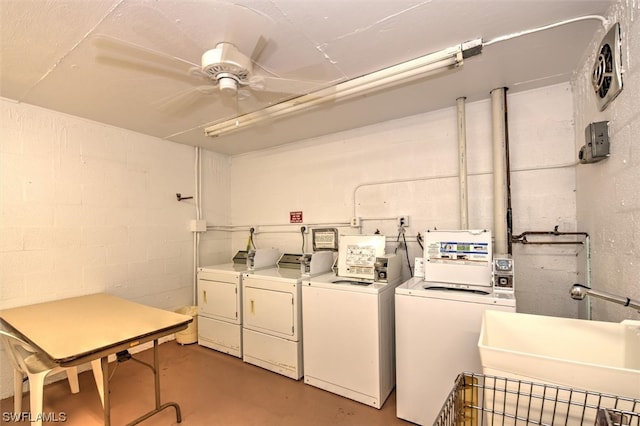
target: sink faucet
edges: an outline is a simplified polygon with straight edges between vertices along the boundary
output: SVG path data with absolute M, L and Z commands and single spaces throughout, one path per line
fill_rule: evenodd
M 579 284 L 574 284 L 569 292 L 573 300 L 583 300 L 588 295 L 619 304 L 638 310 L 640 313 L 640 302 L 629 298 L 630 297 L 624 297 L 604 292 L 594 290 L 586 286 Z

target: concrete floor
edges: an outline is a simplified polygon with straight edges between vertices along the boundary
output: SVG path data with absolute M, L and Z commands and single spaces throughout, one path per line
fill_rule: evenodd
M 159 345 L 161 380 L 161 403 L 175 401 L 181 406 L 183 426 L 241 425 L 280 426 L 348 425 L 385 426 L 411 424 L 396 417 L 395 390 L 380 410 L 333 394 L 246 363 L 239 359 L 195 344 L 182 346 L 173 341 Z M 128 361 L 119 365 L 111 381 L 111 411 L 112 425 L 123 425 L 154 408 L 153 376 L 150 370 L 136 362 Z M 103 424 L 103 414 L 92 373 L 87 371 L 80 374 L 80 394 L 71 394 L 66 380 L 55 382 L 45 388 L 44 413 L 64 414 L 67 426 L 87 426 Z M 162 425 L 177 425 L 174 408 L 169 408 L 142 423 L 147 426 Z M 13 397 L 1 401 L 2 414 L 13 410 Z M 152 350 L 147 350 L 135 355 L 140 360 L 152 363 Z M 22 403 L 25 410 L 30 406 L 26 392 Z

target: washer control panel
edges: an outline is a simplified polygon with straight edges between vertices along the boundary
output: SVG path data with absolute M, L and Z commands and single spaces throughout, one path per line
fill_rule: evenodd
M 514 293 L 514 263 L 512 257 L 509 255 L 496 255 L 493 260 L 493 288 L 495 292 L 503 292 Z

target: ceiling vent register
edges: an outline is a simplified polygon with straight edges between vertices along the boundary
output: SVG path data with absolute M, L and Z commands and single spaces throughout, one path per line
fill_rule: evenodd
M 592 76 L 592 82 L 600 111 L 604 111 L 608 106 L 618 95 L 622 90 L 623 86 L 622 79 L 621 54 L 620 28 L 619 23 L 615 23 L 604 37 L 600 45 L 594 66 Z

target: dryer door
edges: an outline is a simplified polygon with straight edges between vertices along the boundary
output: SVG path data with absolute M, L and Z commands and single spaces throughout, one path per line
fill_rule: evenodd
M 260 281 L 258 280 L 244 286 L 244 328 L 291 340 L 294 335 L 295 331 L 295 313 L 294 294 L 290 291 L 282 291 L 266 288 L 259 288 Z
M 241 319 L 239 312 L 239 282 L 233 283 L 209 280 L 200 278 L 198 281 L 198 300 L 199 314 L 208 317 L 239 324 Z

